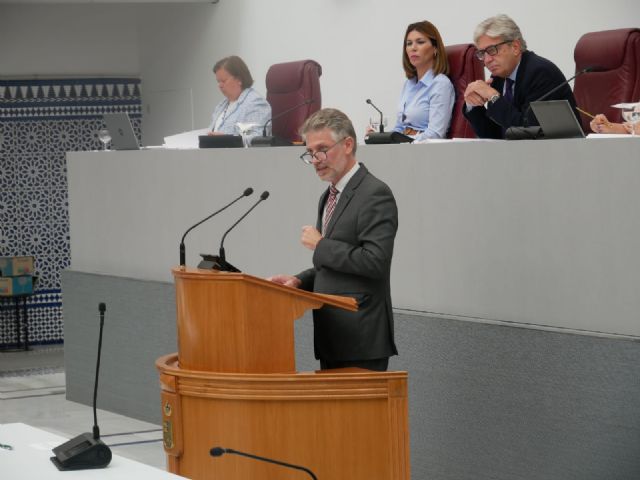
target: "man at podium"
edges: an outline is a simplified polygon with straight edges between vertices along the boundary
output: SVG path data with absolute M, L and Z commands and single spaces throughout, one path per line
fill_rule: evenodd
M 389 357 L 396 354 L 390 286 L 390 270 L 398 219 L 395 197 L 389 187 L 370 173 L 364 165 L 356 161 L 357 139 L 352 123 L 344 113 L 335 109 L 321 109 L 308 118 L 301 128 L 301 134 L 306 143 L 306 152 L 299 157 L 314 168 L 319 178 L 331 184 L 320 198 L 315 226 L 307 225 L 302 228 L 301 243 L 313 252 L 313 267 L 294 275 L 276 275 L 268 279 L 273 282 L 314 292 L 354 297 L 359 305 L 357 313 L 326 306 L 314 312 L 314 335 L 315 355 L 320 361 L 321 369 L 356 367 L 379 371 L 387 370 Z

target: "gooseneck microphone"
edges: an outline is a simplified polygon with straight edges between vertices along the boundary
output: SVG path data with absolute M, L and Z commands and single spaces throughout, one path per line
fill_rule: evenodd
M 227 262 L 226 259 L 224 247 L 224 243 L 225 239 L 229 232 L 237 226 L 258 204 L 267 199 L 270 195 L 268 191 L 264 191 L 260 196 L 257 202 L 256 202 L 225 232 L 221 240 L 219 251 L 219 256 L 220 270 L 225 271 L 240 272 L 237 268 Z
M 384 128 L 383 121 L 384 117 L 383 116 L 383 112 L 377 107 L 372 103 L 371 99 L 366 99 L 366 103 L 372 106 L 380 115 L 380 119 L 379 132 L 382 133 L 384 132 Z
M 291 464 L 281 461 L 260 456 L 243 452 L 228 448 L 215 447 L 210 450 L 210 455 L 214 457 L 220 457 L 226 453 L 233 454 L 249 458 L 294 469 L 303 471 L 315 480 L 317 480 L 317 478 L 313 472 L 309 469 L 305 467 L 297 465 Z
M 102 338 L 103 334 L 104 321 L 104 317 L 106 309 L 106 305 L 104 302 L 100 302 L 98 306 L 100 321 L 100 326 L 98 348 L 96 368 L 94 384 L 93 403 L 93 413 L 94 417 L 93 434 L 93 438 L 97 440 L 100 438 L 100 433 L 97 420 L 97 410 L 96 406 L 97 400 L 98 383 L 101 355 Z
M 110 462 L 112 458 L 112 454 L 110 448 L 101 441 L 99 428 L 97 422 L 97 394 L 102 340 L 104 321 L 104 314 L 106 310 L 106 304 L 101 302 L 99 305 L 100 325 L 96 370 L 94 383 L 93 406 L 94 425 L 92 433 L 83 433 L 64 443 L 52 449 L 55 456 L 49 458 L 58 469 L 63 471 L 70 470 L 79 470 L 105 468 Z
M 254 137 L 251 142 L 251 146 L 283 146 L 290 145 L 290 142 L 285 140 L 276 138 L 275 136 L 267 136 L 267 128 L 269 124 L 285 115 L 297 109 L 315 102 L 315 99 L 306 99 L 306 100 L 287 109 L 270 118 L 263 126 L 262 137 Z
M 315 99 L 306 99 L 306 100 L 283 111 L 276 115 L 272 117 L 264 124 L 263 129 L 263 136 L 266 137 L 266 130 L 268 125 L 273 122 L 274 119 L 278 119 L 286 114 L 303 106 L 313 103 Z
M 535 100 L 534 102 L 542 101 L 546 99 L 554 93 L 569 84 L 573 80 L 583 74 L 588 72 L 597 71 L 601 68 L 593 66 L 590 66 L 585 68 L 577 73 L 572 77 L 566 80 L 550 90 Z M 528 115 L 531 109 L 531 101 L 526 110 L 523 119 L 525 129 L 528 124 Z
M 185 266 L 186 262 L 186 251 L 184 242 L 185 238 L 189 232 L 198 226 L 211 218 L 216 215 L 220 213 L 244 197 L 251 195 L 253 193 L 253 189 L 251 187 L 247 187 L 242 194 L 226 205 L 220 209 L 201 220 L 194 225 L 187 229 L 182 237 L 179 247 L 180 259 L 180 266 Z
M 566 80 L 555 87 L 540 97 L 535 100 L 536 102 L 545 100 L 547 98 L 558 90 L 566 85 L 576 78 L 585 73 L 602 70 L 600 67 L 593 66 L 589 66 L 578 72 L 572 77 Z M 526 116 L 525 119 L 526 122 Z
M 540 127 L 528 127 L 529 114 L 531 110 L 531 103 L 536 102 L 543 101 L 560 89 L 568 85 L 571 81 L 585 73 L 597 71 L 601 71 L 603 68 L 596 66 L 590 66 L 581 70 L 571 77 L 556 86 L 528 104 L 523 116 L 523 127 L 510 127 L 505 130 L 505 138 L 512 139 L 534 139 L 544 134 Z

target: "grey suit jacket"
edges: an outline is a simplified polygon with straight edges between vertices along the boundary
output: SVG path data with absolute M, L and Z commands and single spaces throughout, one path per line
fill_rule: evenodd
M 378 359 L 397 354 L 394 338 L 393 316 L 390 289 L 390 271 L 395 237 L 398 226 L 398 214 L 394 197 L 389 187 L 370 173 L 361 163 L 360 168 L 350 180 L 342 192 L 324 236 L 317 245 L 313 255 L 313 267 L 296 275 L 302 282 L 301 288 L 316 292 L 350 296 L 357 300 L 359 308 L 358 312 L 349 312 L 333 307 L 325 307 L 314 311 L 314 341 L 316 358 L 333 361 Z M 317 227 L 320 231 L 324 207 L 328 194 L 328 188 L 319 200 Z

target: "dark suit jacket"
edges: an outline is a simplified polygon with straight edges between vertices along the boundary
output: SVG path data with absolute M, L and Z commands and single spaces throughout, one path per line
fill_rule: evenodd
M 470 122 L 477 136 L 481 138 L 504 138 L 504 129 L 513 126 L 521 126 L 525 124 L 524 115 L 528 108 L 530 102 L 536 100 L 567 80 L 555 64 L 531 51 L 524 51 L 517 73 L 512 104 L 501 97 L 496 102 L 485 107 L 476 107 L 467 112 L 465 103 L 463 106 L 463 114 Z M 574 111 L 576 118 L 580 118 L 579 114 L 576 109 L 576 102 L 570 87 L 566 85 L 548 97 L 544 100 L 568 100 Z M 499 77 L 493 77 L 492 87 L 502 94 L 505 80 Z M 526 126 L 534 126 L 539 124 L 533 112 L 528 109 Z
M 350 180 L 341 194 L 324 236 L 317 245 L 313 255 L 313 267 L 296 275 L 302 282 L 301 288 L 316 292 L 350 296 L 356 298 L 360 309 L 356 312 L 349 312 L 333 307 L 325 307 L 314 311 L 314 341 L 316 358 L 331 361 L 382 359 L 397 354 L 393 333 L 394 329 L 390 288 L 390 272 L 394 241 L 398 225 L 397 208 L 393 194 L 388 186 L 368 172 L 365 166 L 360 163 L 360 168 Z M 317 227 L 320 231 L 324 207 L 328 194 L 328 189 L 319 199 Z

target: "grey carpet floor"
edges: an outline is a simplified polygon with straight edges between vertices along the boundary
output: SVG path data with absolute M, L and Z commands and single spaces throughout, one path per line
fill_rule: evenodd
M 0 351 L 0 400 L 21 399 L 33 397 L 65 394 L 64 357 L 63 345 L 55 346 L 34 347 L 27 351 Z
M 39 346 L 27 351 L 0 351 L 0 377 L 8 377 L 38 375 L 64 372 L 64 347 L 61 345 L 53 346 Z

